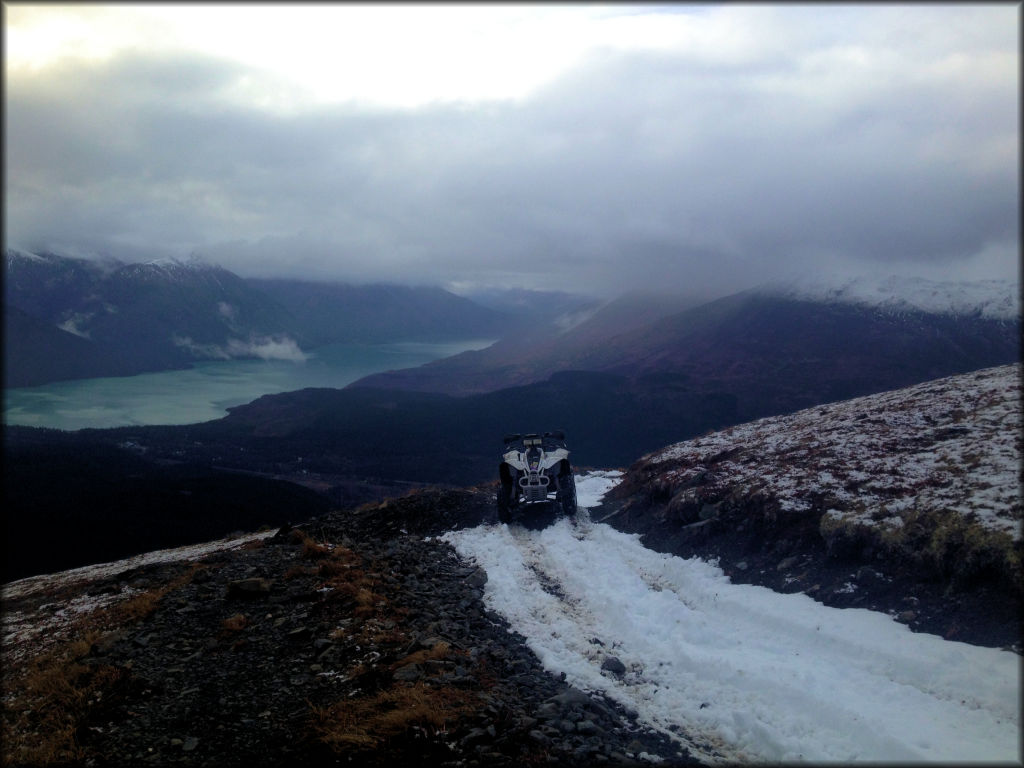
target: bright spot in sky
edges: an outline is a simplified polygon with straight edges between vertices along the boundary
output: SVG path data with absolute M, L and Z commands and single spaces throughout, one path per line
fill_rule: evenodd
M 280 107 L 353 101 L 378 106 L 417 107 L 431 102 L 518 99 L 524 98 L 591 54 L 618 49 L 663 49 L 692 44 L 708 36 L 698 33 L 699 14 L 639 6 L 480 5 L 258 5 L 157 4 L 116 6 L 70 5 L 9 6 L 6 10 L 7 68 L 43 68 L 65 58 L 102 59 L 129 52 L 201 53 L 243 65 L 250 74 L 240 78 L 236 95 L 252 103 Z

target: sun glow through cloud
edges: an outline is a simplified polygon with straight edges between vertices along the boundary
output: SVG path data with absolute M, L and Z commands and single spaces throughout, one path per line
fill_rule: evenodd
M 696 14 L 652 12 L 644 7 L 529 5 L 303 5 L 127 4 L 119 6 L 63 5 L 15 5 L 7 8 L 7 67 L 12 70 L 44 68 L 62 60 L 81 58 L 96 60 L 131 51 L 204 53 L 245 65 L 253 72 L 238 84 L 236 95 L 258 105 L 280 104 L 281 83 L 293 89 L 291 106 L 352 102 L 380 106 L 415 107 L 437 101 L 522 99 L 595 51 L 606 50 L 673 49 L 709 42 L 722 51 L 724 40 Z M 278 95 L 271 98 L 260 86 Z
M 5 9 L 6 245 L 123 258 L 201 254 L 243 275 L 301 274 L 326 279 L 395 279 L 566 287 L 607 294 L 671 282 L 733 290 L 788 272 L 839 268 L 1001 276 L 1017 273 L 1019 230 L 1019 8 L 1007 5 L 597 4 L 79 4 L 7 3 Z

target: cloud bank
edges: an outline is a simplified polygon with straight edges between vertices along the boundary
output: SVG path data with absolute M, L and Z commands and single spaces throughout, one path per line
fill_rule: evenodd
M 932 277 L 1016 277 L 1019 252 L 1019 12 L 1017 6 L 796 6 L 636 7 L 618 29 L 623 37 L 660 19 L 679 33 L 655 46 L 598 46 L 522 97 L 434 101 L 414 107 L 371 105 L 359 100 L 318 102 L 281 109 L 249 96 L 262 74 L 247 64 L 199 52 L 123 50 L 102 59 L 69 59 L 8 73 L 6 97 L 6 245 L 134 260 L 196 253 L 244 276 L 522 286 L 610 294 L 637 289 L 719 293 L 795 274 L 886 272 Z

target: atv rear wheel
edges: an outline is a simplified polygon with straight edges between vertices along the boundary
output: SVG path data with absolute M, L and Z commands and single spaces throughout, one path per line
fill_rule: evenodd
M 577 496 L 574 476 L 571 472 L 558 476 L 559 486 L 557 497 L 561 505 L 563 513 L 570 518 L 575 518 L 577 511 Z
M 508 523 L 511 519 L 511 501 L 513 490 L 513 485 L 502 483 L 497 493 L 497 500 L 498 518 L 501 523 Z

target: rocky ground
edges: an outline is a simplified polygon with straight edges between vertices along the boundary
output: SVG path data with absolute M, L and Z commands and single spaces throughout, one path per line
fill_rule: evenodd
M 3 757 L 6 764 L 258 766 L 289 765 L 638 765 L 657 757 L 670 766 L 698 762 L 667 737 L 639 728 L 635 715 L 608 701 L 579 691 L 543 670 L 537 658 L 481 600 L 487 574 L 458 560 L 450 546 L 431 536 L 494 518 L 493 488 L 459 490 L 426 489 L 376 505 L 329 513 L 297 528 L 270 532 L 235 549 L 169 562 L 153 562 L 59 588 L 33 592 L 5 591 L 4 616 L 37 617 L 64 605 L 67 621 L 32 640 L 4 639 Z M 1019 605 L 1006 605 L 995 591 L 951 591 L 886 563 L 852 562 L 831 556 L 816 531 L 752 526 L 728 536 L 708 535 L 726 519 L 695 529 L 657 528 L 655 516 L 631 514 L 624 502 L 611 500 L 591 514 L 630 531 L 644 524 L 650 545 L 663 551 L 714 556 L 734 581 L 763 584 L 782 591 L 804 591 L 830 605 L 887 611 L 915 629 L 984 645 L 1019 645 Z M 86 593 L 95 600 L 93 610 L 75 609 Z M 607 658 L 606 674 L 617 675 L 615 658 Z
M 674 765 L 695 762 L 665 737 L 642 730 L 628 711 L 575 689 L 544 671 L 532 653 L 480 601 L 487 574 L 459 562 L 448 544 L 423 538 L 451 527 L 478 523 L 494 509 L 490 490 L 422 492 L 373 508 L 324 516 L 306 525 L 192 561 L 153 564 L 94 580 L 86 588 L 94 596 L 112 598 L 105 607 L 79 615 L 76 626 L 39 656 L 22 655 L 15 670 L 5 663 L 4 759 L 9 764 L 160 765 L 426 765 L 637 765 L 653 754 Z M 5 600 L 5 612 L 31 613 L 40 601 L 69 600 L 68 594 L 36 594 Z M 6 654 L 26 651 L 5 645 Z

